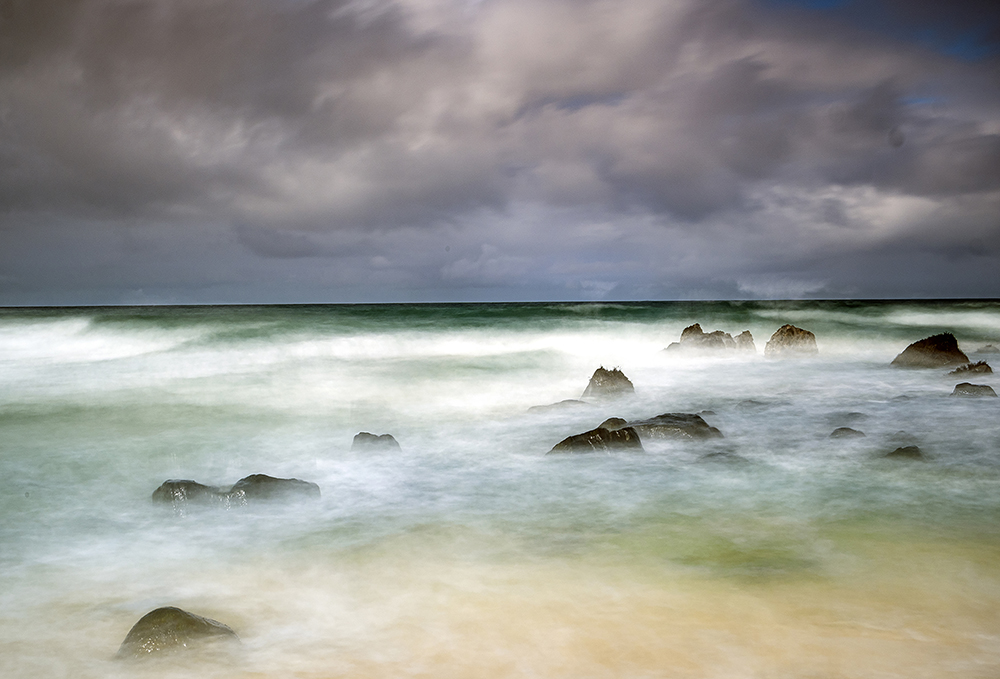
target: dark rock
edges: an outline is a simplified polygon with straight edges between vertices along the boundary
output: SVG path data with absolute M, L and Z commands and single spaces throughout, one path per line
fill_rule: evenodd
M 574 399 L 567 399 L 556 403 L 529 407 L 528 412 L 543 412 L 553 410 L 561 410 L 582 407 L 580 406 L 591 407 L 593 406 L 585 401 Z
M 724 438 L 720 430 L 707 424 L 703 418 L 696 414 L 674 413 L 666 413 L 645 420 L 628 422 L 627 427 L 634 429 L 642 440 L 663 439 L 676 440 Z
M 950 372 L 949 375 L 959 375 L 971 373 L 982 374 L 991 374 L 993 373 L 992 369 L 986 361 L 981 361 L 974 363 L 969 363 L 958 368 Z
M 997 347 L 991 344 L 987 344 L 977 349 L 974 353 L 981 354 L 1000 354 L 1000 348 Z
M 924 460 L 925 458 L 920 448 L 914 445 L 909 445 L 897 448 L 885 456 L 886 458 L 897 459 L 903 459 Z
M 317 484 L 293 478 L 277 478 L 262 474 L 253 474 L 238 481 L 231 489 L 228 494 L 230 501 L 245 505 L 249 501 L 282 499 L 291 497 L 320 498 L 320 490 Z
M 631 381 L 617 368 L 608 371 L 602 366 L 596 370 L 582 396 L 584 398 L 590 397 L 597 398 L 620 396 L 625 394 L 634 393 L 634 387 Z
M 643 452 L 643 448 L 638 435 L 633 428 L 627 427 L 611 430 L 601 427 L 569 437 L 555 445 L 547 454 L 564 453 L 615 452 L 619 451 L 634 452 Z
M 142 617 L 131 629 L 122 643 L 117 654 L 117 658 L 142 658 L 155 654 L 189 648 L 194 645 L 209 639 L 214 639 L 239 642 L 239 638 L 231 628 L 217 621 L 195 615 L 175 607 L 162 607 L 154 610 Z
M 351 451 L 401 451 L 400 446 L 393 436 L 389 434 L 375 435 L 368 432 L 359 432 L 354 438 L 352 442 Z
M 787 324 L 778 329 L 772 336 L 765 346 L 764 355 L 769 358 L 804 357 L 817 355 L 818 351 L 815 336 L 812 332 Z
M 172 479 L 166 481 L 153 492 L 152 497 L 153 502 L 172 504 L 177 510 L 189 504 L 196 505 L 211 505 L 224 503 L 227 497 L 225 492 L 221 489 L 204 485 L 192 480 L 178 480 Z
M 734 350 L 756 352 L 752 336 L 749 331 L 745 331 L 734 339 L 730 334 L 719 330 L 709 333 L 705 333 L 699 324 L 695 323 L 682 331 L 679 342 L 672 343 L 667 347 L 668 351 L 682 350 L 687 351 L 693 350 L 704 351 L 720 351 Z
M 956 385 L 951 396 L 956 397 L 969 397 L 973 398 L 988 397 L 997 397 L 996 393 L 992 387 L 988 385 L 977 385 L 965 382 Z
M 626 419 L 618 417 L 610 417 L 597 427 L 611 430 L 619 429 L 627 425 L 627 420 Z
M 948 332 L 932 336 L 911 344 L 892 361 L 891 365 L 909 368 L 938 368 L 955 366 L 969 363 L 968 357 L 959 349 L 957 341 L 953 335 Z
M 841 438 L 859 438 L 867 436 L 863 432 L 847 427 L 839 427 L 830 434 L 830 438 L 840 439 Z

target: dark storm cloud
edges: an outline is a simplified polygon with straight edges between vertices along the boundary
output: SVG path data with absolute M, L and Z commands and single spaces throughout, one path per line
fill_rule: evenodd
M 683 289 L 777 295 L 832 290 L 853 276 L 845 262 L 889 249 L 993 258 L 1000 177 L 1000 13 L 991 2 L 840 2 L 818 9 L 790 0 L 628 0 L 170 0 L 0 0 L 0 232 L 16 234 L 17 254 L 0 253 L 0 291 L 37 289 L 38 298 L 61 293 L 43 260 L 72 262 L 73 223 L 103 248 L 90 249 L 71 286 L 142 288 L 143 261 L 175 262 L 176 278 L 164 272 L 157 285 L 265 290 L 280 278 L 304 291 L 375 284 L 394 290 L 510 289 L 527 296 L 683 294 Z M 158 236 L 131 251 L 115 234 L 155 229 Z M 949 232 L 947 249 L 927 234 Z M 204 261 L 192 251 L 216 253 Z

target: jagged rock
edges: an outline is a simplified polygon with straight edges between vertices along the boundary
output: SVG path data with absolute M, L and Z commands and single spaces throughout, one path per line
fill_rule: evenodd
M 351 451 L 401 451 L 400 446 L 393 436 L 389 434 L 375 435 L 368 432 L 359 432 L 354 438 L 352 442 Z
M 536 413 L 554 410 L 562 410 L 576 408 L 583 406 L 586 407 L 592 407 L 592 405 L 584 401 L 576 399 L 567 399 L 560 402 L 546 405 L 532 406 L 528 408 L 528 412 Z
M 702 439 L 723 438 L 721 431 L 715 427 L 710 426 L 700 415 L 681 413 L 665 413 L 649 419 L 638 421 L 630 421 L 623 425 L 635 430 L 642 440 L 662 439 L 679 440 Z
M 141 658 L 160 653 L 185 649 L 209 639 L 214 639 L 239 642 L 237 634 L 228 626 L 217 621 L 196 615 L 175 607 L 162 607 L 148 613 L 135 623 L 122 643 L 117 654 L 117 658 Z
M 996 393 L 992 387 L 988 385 L 978 385 L 965 382 L 956 385 L 951 395 L 954 397 L 969 397 L 973 398 L 986 397 L 997 397 Z
M 235 484 L 228 493 L 230 500 L 238 503 L 245 504 L 249 501 L 278 499 L 295 496 L 305 498 L 320 498 L 320 490 L 317 484 L 293 478 L 277 478 L 262 474 L 253 474 L 242 479 Z
M 847 427 L 839 427 L 830 434 L 830 438 L 861 438 L 866 436 L 863 432 Z
M 670 351 L 682 350 L 687 351 L 695 350 L 702 351 L 723 351 L 730 350 L 756 352 L 751 333 L 746 330 L 735 338 L 728 333 L 718 330 L 708 333 L 704 332 L 698 322 L 682 330 L 679 342 L 671 343 L 666 349 Z
M 910 445 L 906 446 L 900 447 L 885 455 L 886 458 L 895 459 L 903 459 L 924 460 L 925 456 L 919 447 L 915 445 Z
M 547 454 L 560 453 L 615 452 L 620 451 L 643 452 L 643 448 L 638 434 L 630 426 L 611 430 L 601 427 L 583 433 L 568 437 L 554 446 Z
M 764 355 L 768 358 L 780 358 L 813 356 L 819 354 L 815 336 L 812 332 L 787 324 L 777 329 L 765 346 Z
M 911 344 L 892 360 L 891 365 L 909 368 L 940 368 L 961 365 L 969 363 L 969 359 L 959 348 L 956 338 L 951 333 L 943 333 L 920 340 Z
M 987 344 L 977 349 L 974 353 L 981 354 L 1000 354 L 1000 348 L 997 347 L 991 344 Z
M 192 480 L 178 480 L 172 479 L 166 481 L 153 492 L 152 501 L 162 503 L 170 503 L 177 508 L 190 504 L 201 505 L 223 504 L 227 496 L 226 492 L 219 488 L 207 486 Z
M 993 373 L 992 369 L 986 361 L 981 361 L 974 363 L 969 363 L 958 368 L 950 372 L 949 375 L 960 375 L 969 373 L 984 374 L 991 374 Z
M 609 371 L 602 366 L 596 370 L 582 396 L 584 398 L 601 398 L 619 396 L 626 394 L 634 393 L 634 385 L 617 367 Z

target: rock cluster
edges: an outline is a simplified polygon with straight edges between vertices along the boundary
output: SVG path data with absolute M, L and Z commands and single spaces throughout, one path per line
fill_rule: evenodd
M 152 500 L 158 503 L 171 504 L 175 509 L 180 510 L 189 505 L 217 506 L 227 508 L 234 506 L 244 506 L 252 502 L 289 498 L 320 498 L 320 490 L 317 484 L 293 478 L 277 478 L 262 474 L 253 474 L 240 480 L 229 489 L 209 486 L 190 480 L 167 480 L 152 493 Z
M 992 369 L 986 361 L 979 361 L 975 363 L 969 363 L 954 370 L 949 373 L 951 375 L 959 375 L 968 373 L 987 374 L 991 374 L 993 373 Z
M 375 435 L 368 432 L 359 432 L 354 438 L 352 442 L 351 451 L 392 451 L 397 452 L 401 451 L 400 446 L 394 437 L 389 434 Z
M 943 333 L 920 340 L 911 344 L 892 361 L 891 365 L 908 368 L 939 368 L 963 365 L 969 363 L 969 359 L 959 348 L 956 338 L 950 333 Z
M 728 333 L 718 330 L 708 333 L 704 332 L 698 322 L 682 330 L 679 342 L 673 342 L 666 349 L 670 351 L 702 351 L 706 352 L 733 351 L 752 353 L 756 352 L 752 334 L 747 330 L 734 337 Z
M 594 372 L 581 398 L 609 398 L 634 393 L 634 384 L 617 368 L 608 370 L 601 366 Z
M 175 607 L 162 607 L 148 613 L 135 623 L 120 646 L 117 657 L 121 659 L 142 658 L 166 652 L 189 648 L 210 639 L 239 642 L 239 637 L 230 627 L 217 621 L 196 615 Z
M 765 346 L 764 354 L 766 358 L 787 358 L 815 356 L 818 352 L 815 336 L 812 332 L 787 324 L 779 328 L 772 336 Z
M 703 418 L 697 414 L 675 413 L 666 413 L 649 419 L 631 422 L 621 418 L 610 418 L 594 429 L 586 432 L 568 437 L 554 446 L 548 453 L 587 452 L 643 451 L 642 440 L 688 440 L 722 438 L 722 434 L 718 429 L 707 424 Z

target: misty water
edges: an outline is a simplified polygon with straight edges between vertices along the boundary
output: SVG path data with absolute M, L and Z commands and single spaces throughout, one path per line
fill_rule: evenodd
M 1000 398 L 951 398 L 957 382 L 1000 385 L 993 374 L 959 379 L 943 370 L 901 370 L 888 365 L 911 341 L 950 331 L 973 361 L 994 358 L 975 349 L 1000 342 L 1000 302 L 884 302 L 553 304 L 31 309 L 0 309 L 0 677 L 371 677 L 988 678 L 1000 674 Z M 239 647 L 193 649 L 142 663 L 114 660 L 121 641 L 143 613 L 171 605 L 229 624 L 243 640 Z M 668 412 L 699 413 L 725 437 L 707 441 L 644 441 L 645 453 L 550 455 L 553 444 L 615 416 L 636 420 Z M 178 511 L 151 502 L 151 493 L 168 478 L 226 486 L 253 472 L 309 480 L 321 486 L 322 499 Z M 694 321 L 707 330 L 752 331 L 757 354 L 690 355 L 663 351 Z M 633 397 L 529 413 L 529 407 L 579 398 L 597 367 L 620 367 L 636 386 Z M 767 360 L 762 354 L 767 338 L 785 322 L 815 332 L 820 354 L 811 360 Z M 351 452 L 352 438 L 360 431 L 394 435 L 402 452 Z M 886 459 L 884 454 L 912 442 L 925 451 L 925 461 Z M 841 425 L 864 431 L 865 439 L 830 439 Z

